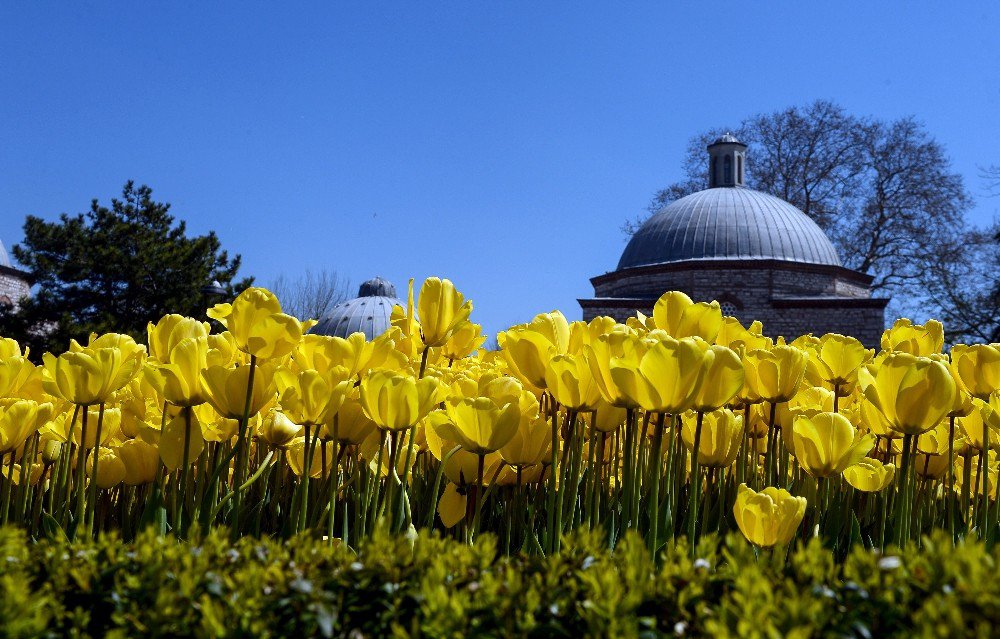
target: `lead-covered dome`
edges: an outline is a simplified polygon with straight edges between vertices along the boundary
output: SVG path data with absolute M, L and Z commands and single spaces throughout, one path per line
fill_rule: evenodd
M 745 187 L 746 146 L 733 133 L 726 133 L 707 146 L 709 188 L 684 197 L 664 207 L 647 220 L 629 241 L 618 264 L 618 269 L 691 260 L 775 260 L 835 266 L 841 265 L 835 248 L 817 224 L 803 212 L 784 200 Z
M 693 193 L 666 206 L 646 221 L 629 241 L 618 264 L 618 269 L 688 260 L 733 260 L 766 259 L 839 266 L 840 262 L 834 246 L 816 223 L 796 207 L 776 197 L 740 186 L 722 186 Z
M 311 329 L 311 333 L 345 338 L 356 332 L 363 332 L 368 340 L 372 340 L 387 331 L 391 326 L 390 318 L 393 307 L 399 305 L 405 308 L 406 303 L 396 297 L 396 289 L 391 283 L 379 276 L 360 284 L 358 297 L 337 304 Z

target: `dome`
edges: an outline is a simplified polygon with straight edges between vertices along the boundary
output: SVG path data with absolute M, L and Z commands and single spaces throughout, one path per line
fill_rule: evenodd
M 361 284 L 357 298 L 344 301 L 337 304 L 311 329 L 311 333 L 345 338 L 356 332 L 363 332 L 368 340 L 372 340 L 387 331 L 391 325 L 390 319 L 392 310 L 395 305 L 406 306 L 406 302 L 396 298 L 396 288 L 388 281 L 380 277 L 376 277 Z
M 617 269 L 690 260 L 741 260 L 766 259 L 826 265 L 840 266 L 840 261 L 833 245 L 817 224 L 804 213 L 792 205 L 776 197 L 740 186 L 726 186 L 703 190 L 684 197 L 666 206 L 649 218 L 631 238 L 620 259 Z
M 4 267 L 13 268 L 13 266 L 11 262 L 7 252 L 1 240 L 0 242 L 0 266 Z

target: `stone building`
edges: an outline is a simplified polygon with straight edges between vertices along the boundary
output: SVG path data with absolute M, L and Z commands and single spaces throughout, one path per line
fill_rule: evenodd
M 804 334 L 834 332 L 855 336 L 868 346 L 877 346 L 884 327 L 884 309 L 889 300 L 871 296 L 872 276 L 843 267 L 833 245 L 816 223 L 799 209 L 781 199 L 745 187 L 746 146 L 729 133 L 708 146 L 709 188 L 674 201 L 650 217 L 631 238 L 621 257 L 616 270 L 591 278 L 595 297 L 579 300 L 585 321 L 599 315 L 609 315 L 621 321 L 639 311 L 649 315 L 657 298 L 668 290 L 681 290 L 697 301 L 719 300 L 725 314 L 737 317 L 745 325 L 760 319 L 767 335 L 791 338 Z
M 1 241 L 0 243 L 0 305 L 11 307 L 17 306 L 18 302 L 23 298 L 29 296 L 31 283 L 30 274 L 20 269 L 14 267 Z

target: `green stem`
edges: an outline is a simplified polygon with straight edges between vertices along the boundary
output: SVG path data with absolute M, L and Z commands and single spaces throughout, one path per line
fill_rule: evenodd
M 701 475 L 699 462 L 700 444 L 703 426 L 704 412 L 699 410 L 697 414 L 697 418 L 692 450 L 691 471 L 691 482 L 688 519 L 688 540 L 691 556 L 694 557 L 697 540 L 697 523 L 699 512 L 698 506 L 701 492 Z
M 240 534 L 240 520 L 242 500 L 239 488 L 242 484 L 246 472 L 248 445 L 248 437 L 247 433 L 253 394 L 257 359 L 255 355 L 251 355 L 250 359 L 248 379 L 243 413 L 239 421 L 236 449 L 236 465 L 233 486 L 235 494 L 233 496 L 233 513 L 231 519 L 231 536 L 234 541 Z

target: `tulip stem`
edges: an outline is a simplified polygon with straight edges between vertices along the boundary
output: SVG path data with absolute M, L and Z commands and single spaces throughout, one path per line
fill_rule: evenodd
M 98 494 L 98 467 L 105 409 L 105 404 L 103 401 L 99 406 L 98 422 L 94 446 L 92 449 L 93 460 L 92 465 L 92 474 L 90 487 L 91 491 L 91 496 L 87 504 L 86 532 L 90 533 L 93 526 Z
M 696 549 L 697 523 L 699 512 L 698 507 L 701 490 L 701 475 L 699 461 L 700 443 L 703 425 L 704 412 L 700 410 L 697 413 L 697 418 L 692 450 L 691 473 L 691 482 L 688 521 L 688 538 L 691 555 L 693 558 Z
M 180 492 L 179 506 L 175 514 L 176 526 L 176 532 L 179 538 L 186 538 L 189 522 L 184 512 L 188 493 L 190 488 L 190 478 L 191 468 L 189 461 L 191 440 L 192 416 L 192 408 L 186 405 L 183 409 L 185 424 L 185 429 L 183 447 L 183 457 L 181 461 L 183 472 L 181 487 Z
M 648 476 L 651 484 L 649 504 L 650 520 L 650 530 L 648 544 L 650 551 L 655 557 L 659 544 L 659 498 L 662 463 L 662 444 L 665 416 L 661 411 L 657 416 L 653 446 L 648 465 Z
M 954 483 L 955 474 L 954 471 L 954 447 L 956 416 L 952 414 L 949 418 L 948 468 L 947 466 L 947 491 L 946 514 L 948 522 L 948 527 L 953 543 L 957 541 L 955 522 L 955 512 L 954 508 L 955 504 Z
M 475 528 L 478 524 L 479 517 L 479 513 L 482 507 L 482 496 L 485 454 L 479 453 L 477 456 L 477 479 L 473 499 L 467 510 L 467 541 L 471 546 L 475 537 Z
M 231 519 L 231 536 L 234 541 L 239 538 L 240 528 L 239 529 L 242 500 L 239 490 L 246 472 L 248 447 L 247 436 L 248 424 L 252 402 L 257 359 L 255 355 L 251 355 L 243 415 L 239 421 L 238 430 L 236 464 L 233 486 L 233 490 L 237 492 L 233 497 L 233 511 Z
M 989 464 L 988 456 L 990 445 L 990 426 L 984 420 L 983 429 L 983 448 L 981 454 L 984 460 L 982 465 L 983 481 L 983 490 L 981 511 L 982 511 L 981 531 L 980 538 L 990 543 L 990 527 L 991 519 L 990 515 Z
M 914 435 L 909 434 L 904 434 L 902 457 L 900 469 L 901 473 L 897 493 L 897 500 L 895 517 L 896 542 L 901 547 L 904 545 L 906 532 L 905 518 L 907 517 L 906 498 L 909 476 L 909 468 L 911 460 L 911 443 Z
M 430 346 L 425 346 L 421 356 L 421 361 L 419 371 L 418 379 L 422 379 L 425 373 L 428 360 Z
M 80 444 L 77 449 L 77 466 L 74 479 L 75 483 L 76 497 L 77 505 L 74 520 L 74 537 L 76 528 L 79 527 L 81 520 L 85 515 L 84 509 L 85 505 L 85 464 L 86 460 L 85 449 L 88 421 L 89 407 L 84 405 L 83 409 Z
M 547 518 L 548 522 L 547 531 L 548 537 L 547 542 L 548 550 L 553 553 L 557 551 L 559 534 L 556 527 L 557 473 L 559 469 L 558 458 L 558 411 L 550 394 L 551 403 L 550 407 L 551 427 L 551 458 L 549 482 L 549 489 L 547 497 Z
M 415 426 L 411 426 L 408 430 L 409 437 L 406 456 L 404 460 L 403 475 L 400 481 L 401 484 L 397 510 L 397 520 L 398 530 L 402 530 L 412 517 L 406 517 L 407 521 L 404 522 L 404 501 L 409 485 L 410 466 L 414 450 Z

